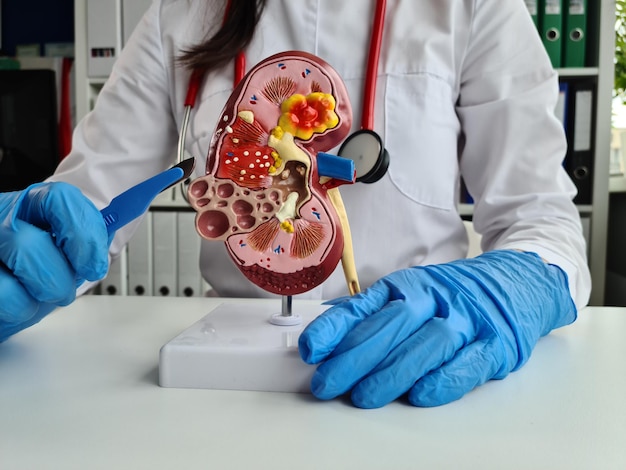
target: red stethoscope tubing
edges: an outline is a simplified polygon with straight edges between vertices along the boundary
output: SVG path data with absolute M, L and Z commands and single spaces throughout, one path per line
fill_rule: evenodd
M 363 97 L 363 107 L 361 117 L 361 129 L 373 130 L 374 122 L 375 97 L 379 62 L 386 9 L 386 0 L 377 0 L 372 28 L 371 38 L 369 49 Z M 196 68 L 191 74 L 184 103 L 185 107 L 185 114 L 181 131 L 181 138 L 179 142 L 178 157 L 180 162 L 183 158 L 184 137 L 186 134 L 190 113 L 196 102 L 197 96 L 203 80 L 204 72 Z M 235 58 L 234 73 L 234 86 L 236 87 L 245 74 L 245 55 L 241 50 Z M 225 19 L 231 6 L 232 0 L 227 1 Z
M 373 130 L 374 122 L 375 97 L 379 62 L 384 25 L 386 8 L 386 0 L 377 0 L 370 44 L 364 89 L 363 102 L 363 108 L 361 118 L 361 129 Z

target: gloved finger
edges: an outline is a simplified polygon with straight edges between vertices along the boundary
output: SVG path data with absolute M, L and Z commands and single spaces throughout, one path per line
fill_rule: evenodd
M 389 278 L 382 278 L 366 290 L 327 310 L 308 325 L 301 334 L 299 338 L 299 351 L 302 359 L 309 364 L 318 363 L 328 356 L 350 331 L 365 319 L 378 312 L 389 302 L 396 299 L 403 300 L 404 296 Z M 414 279 L 410 285 L 416 284 Z M 414 289 L 420 289 L 417 284 Z M 431 296 L 423 296 L 427 299 Z M 401 272 L 395 274 L 400 276 Z
M 312 379 L 311 384 L 312 393 L 319 398 L 324 399 L 333 398 L 348 391 L 359 381 L 368 374 L 395 348 L 433 316 L 435 312 L 435 304 L 425 297 L 422 305 L 414 305 L 408 306 L 405 301 L 395 300 L 390 302 L 374 315 L 367 318 L 353 328 L 337 346 L 324 363 L 319 366 Z
M 4 236 L 0 233 L 0 260 L 22 285 L 27 292 L 37 301 L 51 303 L 57 305 L 66 305 L 74 301 L 76 290 L 76 273 L 64 255 L 57 247 L 50 233 L 44 231 L 26 222 L 17 219 L 13 222 L 18 236 Z M 0 226 L 0 232 L 6 231 L 5 227 Z
M 17 279 L 5 266 L 0 263 L 0 291 L 3 295 L 3 300 L 0 306 L 0 324 L 5 323 L 20 323 L 28 320 L 35 315 L 39 302 L 33 298 Z
M 322 305 L 327 305 L 334 306 L 349 300 L 353 297 L 349 295 L 345 296 L 342 296 L 322 302 Z
M 354 405 L 361 408 L 378 408 L 396 399 L 408 391 L 416 382 L 427 374 L 453 358 L 458 351 L 474 339 L 475 330 L 467 316 L 459 316 L 451 326 L 449 319 L 437 317 L 429 321 L 395 349 L 365 378 L 354 387 L 351 398 Z
M 56 308 L 56 306 L 49 304 L 43 304 L 41 303 L 36 306 L 34 314 L 26 321 L 10 324 L 2 324 L 0 321 L 0 342 L 6 341 L 6 339 L 22 330 L 31 326 L 40 321 Z
M 102 216 L 95 206 L 74 186 L 64 183 L 54 183 L 46 185 L 37 185 L 28 190 L 28 196 L 21 201 L 17 217 L 54 234 L 56 245 L 60 248 L 79 277 L 90 280 L 97 280 L 103 278 L 106 274 L 108 266 L 108 235 Z
M 453 359 L 416 382 L 409 392 L 408 397 L 409 402 L 415 406 L 428 407 L 443 405 L 458 399 L 478 386 L 495 377 L 505 360 L 504 352 L 500 344 L 492 339 L 480 339 L 460 350 Z

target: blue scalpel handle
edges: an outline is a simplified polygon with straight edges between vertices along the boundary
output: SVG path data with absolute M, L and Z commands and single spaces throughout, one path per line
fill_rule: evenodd
M 143 214 L 157 195 L 178 182 L 188 177 L 191 173 L 195 164 L 195 159 L 189 158 L 181 163 L 134 186 L 115 197 L 107 207 L 101 210 L 107 229 L 109 235 Z

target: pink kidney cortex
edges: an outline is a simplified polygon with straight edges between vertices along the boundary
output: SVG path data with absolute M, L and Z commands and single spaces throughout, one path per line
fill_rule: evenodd
M 344 243 L 340 219 L 326 192 L 345 182 L 318 174 L 317 154 L 332 149 L 344 140 L 351 128 L 352 114 L 346 89 L 338 74 L 326 63 L 317 57 L 303 52 L 291 51 L 272 56 L 256 65 L 242 80 L 226 103 L 212 140 L 207 160 L 206 175 L 193 181 L 188 190 L 189 199 L 196 212 L 196 230 L 205 239 L 224 241 L 231 257 L 240 270 L 251 282 L 272 293 L 283 295 L 293 295 L 308 291 L 322 283 L 335 269 L 340 259 Z

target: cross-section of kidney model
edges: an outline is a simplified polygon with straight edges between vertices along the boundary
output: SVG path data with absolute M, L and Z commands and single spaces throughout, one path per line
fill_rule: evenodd
M 351 128 L 352 112 L 345 86 L 336 71 L 318 57 L 303 52 L 291 51 L 272 56 L 256 65 L 237 86 L 224 108 L 213 137 L 207 160 L 206 175 L 193 181 L 188 190 L 189 201 L 197 212 L 196 229 L 206 239 L 224 241 L 231 257 L 240 270 L 251 282 L 272 293 L 283 295 L 295 295 L 312 289 L 327 279 L 341 259 L 350 294 L 359 292 L 347 215 L 338 190 L 339 185 L 354 182 L 354 171 L 343 171 L 344 177 L 320 173 L 319 166 L 344 169 L 347 160 L 324 153 L 341 143 Z

